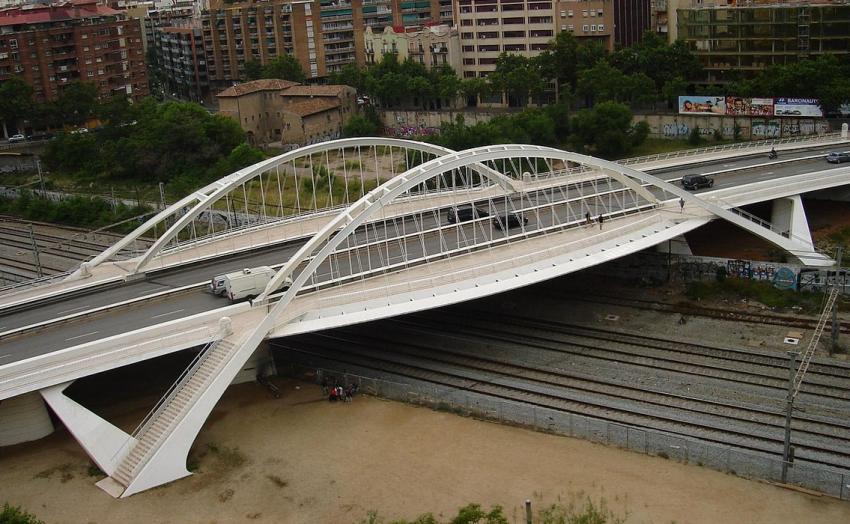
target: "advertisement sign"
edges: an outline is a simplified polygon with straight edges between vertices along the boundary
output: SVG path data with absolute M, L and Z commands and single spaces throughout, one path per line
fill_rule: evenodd
M 775 98 L 774 115 L 779 116 L 810 117 L 823 117 L 823 113 L 820 107 L 818 99 L 790 98 Z
M 751 99 L 742 97 L 728 96 L 726 99 L 726 115 L 743 116 L 750 116 L 750 111 Z
M 750 101 L 750 116 L 765 116 L 767 117 L 774 116 L 774 100 L 771 98 L 752 98 Z
M 693 95 L 689 96 L 679 96 L 679 114 L 686 114 L 721 115 L 726 114 L 726 105 L 724 97 L 706 96 L 700 96 Z

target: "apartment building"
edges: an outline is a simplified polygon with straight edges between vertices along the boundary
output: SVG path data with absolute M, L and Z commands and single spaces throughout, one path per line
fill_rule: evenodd
M 168 94 L 183 99 L 202 102 L 211 98 L 209 79 L 200 25 L 196 23 L 181 27 L 166 27 L 154 29 L 152 47 L 156 52 L 159 65 L 164 76 L 162 86 Z
M 463 77 L 485 77 L 494 70 L 499 55 L 503 52 L 531 57 L 537 55 L 548 47 L 549 42 L 555 37 L 556 4 L 552 1 L 532 0 L 456 0 L 454 17 L 457 23 L 460 36 Z
M 367 64 L 373 64 L 381 61 L 385 55 L 394 54 L 400 62 L 409 58 L 423 65 L 428 69 L 445 65 L 452 67 L 456 72 L 460 71 L 461 63 L 459 34 L 456 28 L 444 25 L 426 27 L 416 30 L 409 30 L 387 27 L 381 32 L 373 32 L 371 28 L 367 26 L 364 39 L 366 48 Z
M 641 40 L 643 34 L 648 30 L 653 29 L 654 11 L 651 0 L 613 0 L 614 18 L 613 22 L 615 30 L 614 35 L 614 45 L 618 48 L 630 47 Z
M 584 41 L 596 41 L 610 51 L 614 51 L 614 0 L 562 0 L 557 3 L 557 14 L 555 22 L 556 32 L 566 31 L 571 33 L 577 38 Z
M 13 75 L 20 76 L 33 87 L 36 99 L 43 101 L 56 99 L 68 84 L 78 81 L 95 83 L 99 96 L 104 99 L 120 94 L 139 99 L 148 94 L 148 82 L 145 66 L 140 22 L 135 19 L 126 18 L 125 13 L 97 3 L 96 0 L 72 0 L 49 4 L 30 4 L 0 11 L 0 82 Z
M 764 4 L 743 6 L 727 5 L 682 8 L 678 10 L 677 28 L 678 36 L 702 62 L 706 75 L 702 80 L 707 83 L 724 83 L 742 72 L 753 74 L 775 64 L 787 64 L 804 58 L 827 54 L 844 55 L 850 54 L 850 5 L 842 1 L 810 3 L 789 1 L 779 4 Z

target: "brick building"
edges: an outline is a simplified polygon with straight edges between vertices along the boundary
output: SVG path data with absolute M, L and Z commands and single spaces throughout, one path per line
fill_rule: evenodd
M 356 113 L 356 99 L 355 90 L 349 86 L 335 85 L 310 86 L 284 80 L 262 79 L 235 85 L 218 94 L 219 112 L 237 121 L 246 133 L 251 144 L 278 143 L 303 145 L 341 137 L 342 126 Z
M 102 100 L 121 93 L 138 100 L 149 93 L 142 44 L 141 28 L 138 20 L 126 18 L 122 12 L 97 4 L 95 0 L 74 0 L 48 5 L 40 4 L 21 6 L 0 11 L 0 82 L 12 75 L 18 75 L 33 87 L 37 100 L 55 100 L 65 86 L 76 81 L 95 83 Z

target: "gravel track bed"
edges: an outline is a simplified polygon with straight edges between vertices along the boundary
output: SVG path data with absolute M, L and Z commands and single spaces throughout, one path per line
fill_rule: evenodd
M 487 339 L 499 342 L 511 341 L 520 344 L 536 346 L 559 352 L 668 371 L 675 371 L 703 379 L 707 377 L 774 389 L 784 401 L 788 377 L 786 362 L 782 373 L 778 367 L 750 363 L 745 361 L 730 365 L 722 358 L 709 357 L 692 353 L 685 343 L 674 343 L 668 348 L 658 347 L 651 342 L 640 343 L 637 335 L 627 335 L 625 339 L 615 332 L 608 334 L 600 331 L 590 339 L 581 333 L 587 328 L 564 325 L 554 329 L 543 324 L 533 326 L 523 319 L 503 314 L 498 320 L 488 319 L 477 319 L 467 313 L 462 320 L 448 314 L 425 314 L 416 319 L 415 323 L 428 322 L 443 329 L 450 326 L 458 332 L 463 332 L 477 339 Z M 833 407 L 841 409 L 848 406 L 850 399 L 850 377 L 843 380 L 821 376 L 814 370 L 807 374 L 800 397 L 815 396 L 821 400 L 834 399 Z
M 301 364 L 347 373 L 357 373 L 374 377 L 376 372 L 398 383 L 400 377 L 477 393 L 500 399 L 593 417 L 601 420 L 659 431 L 753 451 L 775 455 L 781 454 L 783 436 L 754 435 L 732 430 L 721 430 L 706 423 L 704 416 L 687 420 L 669 409 L 658 415 L 643 407 L 634 410 L 634 405 L 624 409 L 611 400 L 599 404 L 585 395 L 577 394 L 565 388 L 548 387 L 525 379 L 443 365 L 430 359 L 423 360 L 360 347 L 340 349 L 336 341 L 298 336 L 277 346 L 294 356 L 305 359 Z M 811 445 L 797 445 L 797 461 L 843 468 L 850 466 L 850 457 L 840 452 Z

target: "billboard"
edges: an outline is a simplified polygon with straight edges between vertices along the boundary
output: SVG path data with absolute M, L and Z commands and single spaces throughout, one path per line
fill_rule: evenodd
M 728 96 L 726 100 L 727 115 L 736 116 L 774 116 L 774 100 L 771 98 L 755 98 Z
M 714 115 L 722 115 L 726 113 L 726 103 L 724 97 L 708 96 L 701 96 L 694 95 L 690 96 L 679 96 L 679 114 Z
M 823 117 L 823 113 L 819 104 L 819 99 L 792 98 L 775 98 L 774 115 L 779 116 L 812 117 Z

